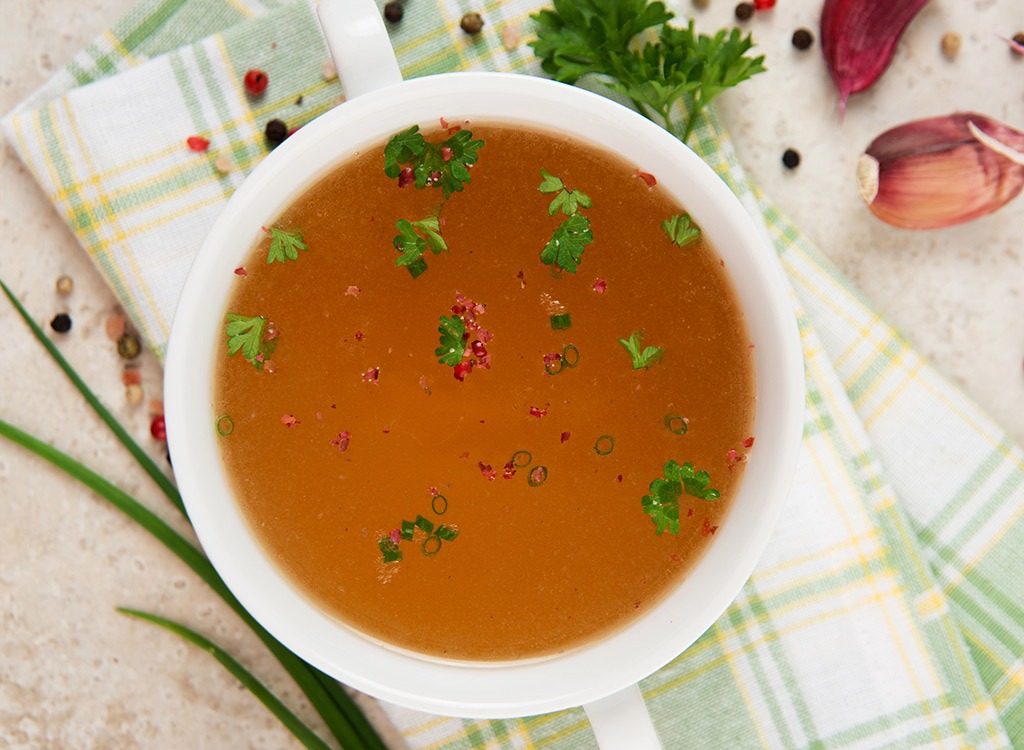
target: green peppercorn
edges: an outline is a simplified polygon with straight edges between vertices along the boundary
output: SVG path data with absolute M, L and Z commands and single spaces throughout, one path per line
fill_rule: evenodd
M 799 28 L 792 34 L 792 45 L 797 49 L 803 51 L 809 49 L 812 45 L 814 41 L 814 37 L 811 31 L 805 28 Z
M 484 25 L 484 20 L 480 13 L 475 12 L 465 13 L 460 22 L 460 27 L 466 34 L 474 35 L 480 32 Z
M 387 3 L 384 5 L 383 14 L 386 20 L 392 23 L 400 23 L 404 14 L 404 8 L 400 2 L 393 1 Z
M 70 331 L 72 327 L 72 321 L 70 317 L 67 313 L 58 313 L 51 321 L 50 326 L 56 333 L 64 334 Z
M 742 2 L 735 7 L 735 17 L 740 21 L 747 21 L 752 17 L 755 11 L 755 6 L 749 2 Z
M 119 337 L 117 343 L 117 349 L 118 353 L 123 359 L 130 360 L 135 359 L 141 352 L 141 344 L 139 339 L 134 333 L 126 332 Z
M 266 124 L 264 133 L 267 141 L 275 147 L 284 141 L 288 136 L 288 127 L 281 119 L 271 119 Z
M 794 169 L 800 164 L 801 158 L 799 152 L 791 148 L 787 148 L 782 157 L 782 164 L 788 169 Z

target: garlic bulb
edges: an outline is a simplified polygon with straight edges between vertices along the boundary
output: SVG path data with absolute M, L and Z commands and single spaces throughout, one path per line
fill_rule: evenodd
M 953 115 L 910 122 L 887 131 L 876 138 L 868 147 L 858 163 L 857 175 L 861 196 L 877 218 L 895 226 L 913 229 L 941 228 L 969 221 L 995 211 L 1018 194 L 1024 186 L 1024 134 L 991 118 L 975 113 L 958 113 Z

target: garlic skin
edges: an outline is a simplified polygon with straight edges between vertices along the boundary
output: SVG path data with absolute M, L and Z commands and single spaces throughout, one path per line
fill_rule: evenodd
M 839 114 L 844 114 L 848 95 L 867 89 L 883 74 L 891 62 L 896 46 L 906 27 L 929 0 L 825 0 L 820 25 L 821 47 L 829 72 L 840 92 Z
M 911 229 L 936 229 L 969 221 L 995 211 L 1017 195 L 1024 187 L 1024 134 L 991 118 L 975 113 L 957 113 L 952 115 L 909 122 L 887 131 L 876 138 L 868 147 L 858 163 L 857 174 L 861 196 L 876 217 L 894 226 Z

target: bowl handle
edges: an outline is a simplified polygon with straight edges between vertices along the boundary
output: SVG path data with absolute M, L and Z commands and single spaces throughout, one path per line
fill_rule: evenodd
M 601 750 L 662 750 L 662 745 L 657 735 L 638 685 L 635 684 L 616 693 L 583 706 Z
M 317 11 L 323 31 L 340 79 L 346 98 L 350 99 L 371 91 L 400 83 L 402 78 L 382 17 L 373 0 L 319 0 Z

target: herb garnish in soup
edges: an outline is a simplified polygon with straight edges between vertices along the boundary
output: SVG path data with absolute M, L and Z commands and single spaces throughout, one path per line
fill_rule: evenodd
M 752 344 L 723 263 L 701 234 L 698 223 L 657 184 L 657 164 L 636 165 L 556 134 L 490 123 L 447 124 L 436 129 L 411 128 L 337 166 L 278 217 L 254 217 L 266 233 L 235 277 L 224 324 L 211 427 L 217 430 L 227 471 L 253 532 L 293 583 L 321 608 L 373 638 L 435 656 L 481 660 L 516 659 L 563 651 L 612 632 L 647 610 L 683 578 L 722 524 L 753 443 L 754 380 Z

